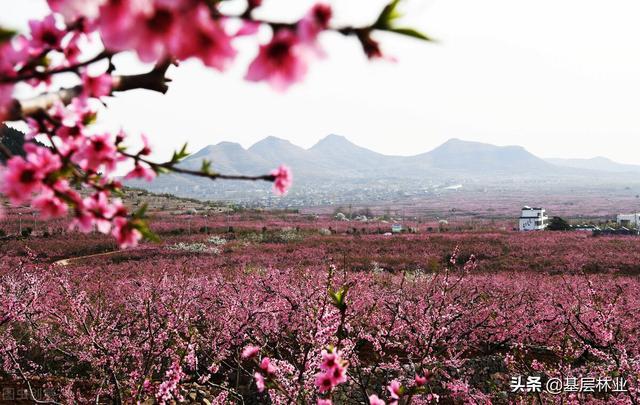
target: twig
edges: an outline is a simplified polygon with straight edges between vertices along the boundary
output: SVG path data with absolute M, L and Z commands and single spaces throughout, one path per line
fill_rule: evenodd
M 49 70 L 47 71 L 34 71 L 13 76 L 0 76 L 0 83 L 16 83 L 33 79 L 42 78 L 46 78 L 56 74 L 72 72 L 75 72 L 82 67 L 84 67 L 112 56 L 112 54 L 106 51 L 102 51 L 102 52 L 84 62 L 72 65 Z
M 30 382 L 28 378 L 24 373 L 21 367 L 11 352 L 9 351 L 6 352 L 15 365 L 21 377 L 26 384 L 28 388 L 30 399 L 37 404 L 44 404 L 63 405 L 53 400 L 49 401 L 43 401 L 36 398 L 34 393 Z

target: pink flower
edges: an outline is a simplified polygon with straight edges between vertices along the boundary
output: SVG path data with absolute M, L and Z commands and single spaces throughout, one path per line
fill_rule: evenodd
M 332 405 L 332 401 L 329 399 L 325 399 L 319 398 L 317 401 L 317 405 Z
M 277 371 L 277 367 L 271 363 L 271 362 L 270 358 L 266 357 L 264 357 L 261 362 L 260 364 L 260 368 L 268 374 L 273 374 Z
M 320 367 L 323 371 L 316 376 L 316 383 L 321 393 L 332 389 L 336 386 L 347 381 L 347 363 L 341 359 L 339 352 L 328 351 L 324 350 L 322 353 L 323 360 Z
M 132 28 L 131 34 L 136 40 L 134 47 L 140 59 L 144 62 L 152 62 L 168 55 L 169 44 L 174 38 L 183 35 L 177 31 L 178 25 L 178 17 L 172 9 L 167 6 L 155 4 L 149 11 L 139 15 Z
M 275 33 L 273 37 L 269 43 L 261 46 L 258 55 L 250 65 L 245 78 L 250 81 L 267 81 L 276 91 L 283 91 L 293 84 L 303 79 L 307 72 L 308 66 L 305 53 L 301 47 L 299 39 L 295 33 L 287 29 L 281 29 Z
M 2 171 L 0 179 L 0 186 L 3 193 L 11 200 L 13 204 L 19 204 L 31 198 L 32 193 L 40 190 L 42 186 L 43 173 L 39 171 L 37 166 L 30 162 L 25 161 L 22 157 L 15 156 L 8 160 L 6 168 Z
M 312 9 L 299 21 L 297 28 L 298 35 L 301 41 L 312 49 L 318 57 L 324 57 L 324 51 L 319 46 L 317 42 L 318 34 L 329 27 L 329 22 L 332 16 L 332 10 L 330 5 L 322 3 L 318 3 L 312 7 Z
M 143 147 L 138 153 L 139 155 L 146 156 L 150 154 L 151 154 L 151 149 L 148 137 L 144 134 L 141 134 L 141 138 L 143 143 Z
M 31 33 L 30 52 L 33 55 L 38 55 L 44 50 L 61 50 L 61 41 L 66 34 L 65 30 L 58 28 L 54 15 L 51 14 L 41 20 L 33 20 L 29 21 L 29 25 Z
M 259 22 L 253 21 L 242 21 L 242 25 L 241 26 L 235 34 L 235 36 L 239 37 L 240 36 L 248 36 L 256 34 L 259 30 L 261 24 Z
M 2 191 L 11 199 L 14 204 L 18 204 L 31 198 L 31 194 L 40 190 L 42 186 L 42 181 L 51 173 L 61 168 L 61 162 L 59 157 L 46 148 L 27 143 L 23 148 L 27 154 L 26 159 L 18 156 L 12 157 L 7 163 L 6 169 L 4 169 L 0 184 Z
M 83 95 L 90 97 L 99 98 L 103 96 L 107 96 L 111 94 L 112 87 L 113 83 L 113 79 L 111 75 L 106 73 L 101 74 L 97 76 L 90 76 L 86 70 L 82 72 L 83 90 Z
M 226 70 L 236 56 L 236 52 L 231 43 L 232 37 L 226 33 L 220 21 L 214 21 L 211 17 L 210 12 L 208 7 L 204 5 L 199 5 L 189 17 L 184 19 L 181 32 L 177 37 L 176 45 L 173 47 L 176 57 L 180 59 L 186 59 L 192 57 L 197 57 L 207 66 L 214 68 L 220 71 Z
M 197 370 L 198 360 L 196 353 L 194 344 L 189 344 L 188 349 L 187 356 L 185 356 L 185 362 L 191 370 Z
M 8 76 L 15 75 L 15 69 L 17 65 L 22 65 L 29 56 L 29 40 L 22 35 L 14 38 L 13 40 L 0 43 L 0 73 Z
M 64 46 L 63 53 L 66 59 L 69 64 L 75 64 L 79 62 L 79 57 L 83 54 L 79 44 L 79 40 L 83 35 L 74 34 L 69 42 Z
M 47 0 L 48 4 L 52 11 L 59 13 L 65 18 L 65 21 L 71 22 L 78 19 L 80 17 L 94 18 L 98 14 L 98 10 L 101 0 Z
M 79 164 L 82 169 L 94 172 L 98 172 L 103 168 L 108 173 L 112 172 L 115 168 L 117 162 L 123 158 L 119 155 L 110 134 L 106 133 L 100 135 L 96 135 L 86 139 L 84 143 L 80 146 L 78 151 L 73 157 L 75 162 Z
M 341 384 L 347 381 L 347 372 L 346 374 L 347 367 L 345 366 L 336 366 L 338 367 L 334 368 L 331 374 L 332 378 L 332 382 L 334 386 Z
M 321 354 L 323 361 L 320 366 L 321 369 L 326 371 L 327 370 L 332 370 L 338 365 L 339 355 L 339 354 L 325 350 L 323 350 Z
M 319 373 L 316 377 L 315 384 L 318 388 L 321 393 L 331 390 L 333 387 L 331 375 L 326 373 Z
M 65 215 L 67 211 L 67 204 L 55 195 L 54 191 L 46 187 L 32 202 L 32 207 L 40 211 L 40 215 L 45 219 L 59 217 Z
M 423 386 L 430 380 L 432 375 L 429 371 L 425 371 L 425 372 L 423 376 L 417 375 L 415 377 L 415 382 L 418 387 Z
M 142 178 L 150 183 L 154 179 L 156 175 L 155 171 L 148 167 L 143 166 L 137 163 L 133 170 L 132 170 L 124 177 L 127 179 L 138 178 Z
M 391 383 L 388 387 L 388 389 L 392 398 L 397 400 L 398 399 L 403 395 L 403 388 L 401 384 L 396 380 L 395 380 L 391 382 Z
M 274 189 L 275 193 L 279 195 L 283 195 L 287 193 L 293 182 L 293 176 L 291 171 L 288 167 L 284 165 L 280 165 L 279 167 L 271 172 L 271 175 L 275 177 L 274 182 Z
M 53 154 L 48 148 L 35 145 L 31 143 L 26 143 L 23 148 L 27 154 L 26 159 L 33 164 L 42 175 L 44 177 L 53 172 L 61 168 L 62 166 L 59 156 Z
M 76 208 L 76 213 L 74 217 L 69 226 L 69 229 L 73 229 L 77 228 L 80 232 L 87 233 L 92 231 L 93 229 L 94 218 L 88 213 L 84 211 L 80 208 Z
M 129 223 L 126 218 L 118 217 L 113 220 L 113 227 L 112 234 L 116 239 L 118 244 L 121 249 L 124 249 L 137 246 L 138 242 L 142 238 L 142 234 Z
M 93 224 L 95 224 L 99 232 L 106 234 L 111 230 L 111 220 L 117 212 L 117 207 L 109 203 L 107 194 L 104 192 L 98 192 L 92 196 L 88 197 L 83 200 L 83 206 L 86 212 L 90 213 L 93 218 Z
M 242 359 L 247 359 L 255 357 L 259 352 L 260 348 L 256 346 L 252 345 L 247 345 L 243 350 L 241 354 Z
M 135 0 L 106 0 L 101 6 L 99 10 L 98 28 L 100 32 L 101 38 L 106 48 L 110 50 L 119 51 L 127 50 L 134 47 L 139 39 L 131 32 L 138 23 L 137 16 L 147 9 L 152 5 L 147 2 L 143 2 Z
M 76 103 L 66 106 L 60 102 L 56 102 L 47 112 L 54 120 L 59 122 L 65 127 L 73 127 L 77 125 L 82 122 L 82 110 L 84 110 L 83 104 L 76 102 L 77 98 L 73 100 Z
M 255 381 L 256 381 L 256 385 L 258 389 L 259 392 L 263 392 L 265 388 L 265 381 L 264 376 L 260 373 L 256 372 L 254 375 Z
M 165 373 L 165 380 L 160 385 L 156 394 L 156 398 L 158 399 L 159 403 L 164 404 L 174 397 L 179 398 L 180 395 L 179 390 L 179 383 L 186 376 L 178 361 L 174 361 L 170 369 Z
M 385 405 L 385 402 L 378 397 L 376 394 L 369 396 L 369 404 L 372 405 Z

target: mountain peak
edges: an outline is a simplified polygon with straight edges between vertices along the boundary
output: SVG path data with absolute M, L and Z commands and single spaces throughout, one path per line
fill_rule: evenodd
M 468 141 L 457 138 L 451 138 L 430 152 L 430 153 L 439 152 L 450 152 L 462 150 L 467 151 L 483 150 L 494 149 L 498 149 L 499 147 L 494 145 L 473 141 Z
M 245 150 L 239 143 L 223 141 L 213 145 L 209 145 L 201 149 L 196 152 L 191 154 L 188 159 L 193 159 L 198 158 L 205 157 L 212 154 L 221 153 L 227 153 L 240 152 Z
M 354 147 L 358 147 L 350 141 L 345 137 L 340 135 L 333 134 L 329 134 L 317 142 L 311 149 L 312 150 L 328 148 L 341 147 L 349 146 Z
M 284 139 L 273 136 L 269 136 L 252 145 L 248 150 L 251 151 L 262 151 L 266 150 L 270 148 L 295 147 L 289 140 Z

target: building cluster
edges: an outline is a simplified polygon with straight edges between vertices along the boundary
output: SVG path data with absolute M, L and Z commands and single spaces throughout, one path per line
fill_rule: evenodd
M 591 232 L 598 235 L 606 235 L 610 234 L 623 235 L 636 235 L 640 234 L 640 213 L 633 213 L 631 214 L 618 214 L 616 218 L 617 227 L 607 226 L 602 228 L 592 224 L 577 225 L 571 226 L 571 230 L 582 232 Z M 546 229 L 549 225 L 550 221 L 544 208 L 537 208 L 526 206 L 522 208 L 521 215 L 519 219 L 519 231 L 537 231 Z

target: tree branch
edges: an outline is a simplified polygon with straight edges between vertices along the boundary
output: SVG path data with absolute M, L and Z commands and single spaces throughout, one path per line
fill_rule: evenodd
M 14 364 L 20 376 L 24 382 L 27 386 L 30 398 L 34 403 L 38 404 L 42 404 L 63 405 L 53 400 L 48 401 L 46 400 L 40 400 L 36 398 L 30 381 L 26 375 L 23 371 L 20 365 L 17 360 L 10 351 L 6 351 L 7 354 Z
M 83 91 L 83 86 L 80 85 L 69 88 L 64 88 L 53 92 L 45 93 L 29 99 L 21 100 L 14 99 L 13 101 L 6 121 L 15 121 L 24 119 L 28 117 L 34 116 L 48 109 L 58 102 L 67 105 L 75 98 L 79 96 Z M 163 61 L 154 67 L 154 69 L 146 73 L 134 75 L 115 76 L 113 82 L 112 93 L 137 89 L 145 89 L 158 92 L 164 94 L 168 89 L 167 83 L 171 81 L 165 76 L 167 70 L 171 64 L 171 61 Z
M 52 76 L 56 74 L 71 72 L 77 72 L 82 67 L 87 66 L 103 59 L 109 58 L 113 55 L 105 50 L 95 56 L 83 62 L 68 66 L 61 67 L 44 71 L 37 71 L 37 70 L 13 76 L 0 77 L 0 83 L 16 83 L 33 79 L 44 79 Z
M 158 163 L 145 159 L 138 155 L 134 155 L 123 152 L 121 152 L 123 155 L 149 165 L 153 169 L 157 171 L 164 169 L 172 172 L 191 175 L 194 176 L 208 178 L 212 180 L 232 180 L 255 181 L 263 180 L 264 181 L 273 182 L 276 180 L 276 176 L 271 174 L 255 176 L 239 175 L 228 175 L 217 173 L 213 173 L 205 171 L 192 170 L 179 167 L 173 162 Z

